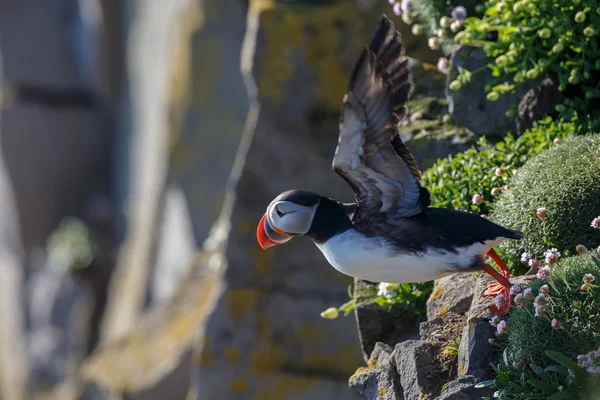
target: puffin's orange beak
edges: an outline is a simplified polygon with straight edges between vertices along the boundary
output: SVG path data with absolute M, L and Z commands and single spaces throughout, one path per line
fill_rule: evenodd
M 257 230 L 257 238 L 260 245 L 263 249 L 266 249 L 273 246 L 284 243 L 292 239 L 292 236 L 286 234 L 286 233 L 272 227 L 269 222 L 265 213 L 261 219 L 258 225 Z

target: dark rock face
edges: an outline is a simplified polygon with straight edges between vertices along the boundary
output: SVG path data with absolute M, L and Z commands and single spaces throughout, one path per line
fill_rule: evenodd
M 516 131 L 519 136 L 532 127 L 534 122 L 555 114 L 555 106 L 562 103 L 564 96 L 562 92 L 558 90 L 558 83 L 550 77 L 547 77 L 537 86 L 529 90 L 524 96 L 519 104 L 516 122 Z
M 489 378 L 492 371 L 490 364 L 490 359 L 492 347 L 488 340 L 495 337 L 495 328 L 489 324 L 489 320 L 492 315 L 488 308 L 493 304 L 494 297 L 486 296 L 482 296 L 489 285 L 494 283 L 493 279 L 487 275 L 483 275 L 478 280 L 474 290 L 474 296 L 471 308 L 469 311 L 467 319 L 467 325 L 464 329 L 459 350 L 459 376 L 463 376 L 470 375 L 481 380 Z M 526 287 L 533 276 L 521 276 L 510 279 L 513 284 L 517 283 Z
M 470 309 L 476 282 L 470 273 L 461 273 L 452 275 L 435 281 L 433 292 L 427 302 L 427 319 L 431 320 L 441 316 L 448 312 L 453 312 L 459 314 L 466 314 Z
M 503 137 L 509 131 L 515 131 L 514 119 L 506 116 L 506 111 L 513 105 L 533 86 L 529 83 L 525 83 L 518 86 L 514 95 L 508 94 L 502 96 L 495 102 L 488 101 L 484 86 L 494 79 L 490 71 L 486 69 L 473 75 L 470 83 L 465 85 L 457 91 L 450 90 L 447 86 L 446 93 L 449 104 L 449 111 L 455 123 L 464 126 L 477 135 Z M 460 46 L 451 56 L 452 66 L 450 77 L 457 76 L 459 66 L 469 71 L 473 71 L 486 65 L 489 61 L 481 47 Z
M 485 388 L 479 389 L 474 386 L 479 382 L 474 376 L 464 376 L 456 379 L 444 385 L 443 391 L 437 400 L 468 400 L 479 399 L 486 396 L 492 396 L 494 391 L 492 388 Z
M 398 381 L 402 392 L 403 398 L 407 400 L 437 399 L 454 400 L 473 399 L 492 395 L 493 389 L 476 389 L 475 385 L 483 380 L 490 379 L 492 370 L 490 364 L 494 357 L 489 339 L 495 338 L 495 328 L 488 323 L 491 316 L 489 309 L 495 298 L 482 295 L 493 280 L 485 274 L 474 281 L 471 274 L 457 274 L 436 281 L 434 290 L 428 302 L 428 320 L 420 324 L 419 335 L 421 340 L 410 340 L 405 336 L 396 336 L 397 343 L 390 357 L 391 368 L 380 362 L 387 360 L 382 355 L 389 346 L 377 342 L 366 367 L 360 368 L 350 381 L 351 387 L 357 390 L 368 399 L 375 400 L 388 397 L 377 397 L 380 387 L 388 387 L 391 381 Z M 517 283 L 525 287 L 532 278 L 530 275 L 510 279 L 512 283 Z M 403 329 L 408 329 L 399 315 L 394 322 Z M 370 311 L 369 318 L 377 315 L 375 310 L 363 309 L 361 312 Z M 378 332 L 391 332 L 393 323 L 386 321 L 391 326 Z M 378 330 L 372 328 L 364 331 L 372 335 Z M 373 326 L 377 320 L 373 318 L 365 320 Z M 359 319 L 359 329 L 363 328 Z M 370 340 L 378 340 L 375 336 Z M 395 377 L 389 375 L 396 373 Z
M 372 285 L 360 280 L 355 279 L 354 295 L 356 303 L 355 310 L 355 314 L 364 360 L 368 360 L 373 350 L 378 342 L 392 346 L 404 340 L 413 339 L 418 339 L 418 333 L 415 328 L 420 322 L 424 320 L 424 316 L 419 316 L 412 311 L 399 304 L 394 305 L 389 311 L 381 307 L 373 302 L 377 289 Z
M 434 397 L 439 395 L 444 379 L 439 370 L 436 356 L 441 350 L 441 346 L 437 344 L 425 341 L 410 340 L 400 343 L 396 346 L 392 355 L 394 364 L 400 373 L 400 383 L 403 389 L 405 399 L 421 399 L 424 395 Z
M 395 400 L 403 398 L 402 389 L 398 379 L 399 377 L 395 367 L 391 362 L 392 347 L 382 343 L 377 343 L 368 362 L 368 367 L 359 368 L 349 380 L 349 386 L 368 399 L 389 400 Z

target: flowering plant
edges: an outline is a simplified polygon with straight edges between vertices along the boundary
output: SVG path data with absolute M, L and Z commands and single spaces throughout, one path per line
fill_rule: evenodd
M 561 0 L 543 1 L 521 0 L 491 0 L 486 3 L 487 8 L 482 18 L 472 17 L 465 20 L 464 30 L 456 34 L 454 39 L 457 43 L 469 45 L 481 45 L 487 55 L 494 60 L 488 65 L 497 80 L 487 86 L 488 100 L 493 101 L 525 81 L 533 81 L 547 74 L 557 77 L 560 90 L 565 92 L 566 96 L 565 102 L 556 107 L 560 117 L 570 120 L 578 117 L 581 123 L 588 122 L 592 123 L 592 129 L 599 127 L 598 119 L 588 121 L 590 110 L 595 108 L 589 102 L 597 102 L 600 98 L 600 53 L 597 30 L 600 29 L 600 9 L 596 0 Z M 467 82 L 471 71 L 463 71 L 457 78 L 457 82 Z

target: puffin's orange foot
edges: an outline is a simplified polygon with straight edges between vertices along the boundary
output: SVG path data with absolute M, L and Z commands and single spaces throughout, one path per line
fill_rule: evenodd
M 498 283 L 490 285 L 484 294 L 486 296 L 496 296 L 496 300 L 494 305 L 490 306 L 490 310 L 495 314 L 501 316 L 507 314 L 510 309 L 510 305 L 512 301 L 510 293 L 511 285 L 509 279 L 508 268 L 502 268 L 502 274 L 499 273 L 490 266 L 486 264 L 484 267 L 484 271 L 494 278 Z
M 493 291 L 498 290 L 500 291 L 496 296 L 495 303 L 489 307 L 490 311 L 498 316 L 502 316 L 508 314 L 512 301 L 509 289 L 502 285 L 498 284 L 493 284 L 487 289 L 486 293 L 490 291 L 494 287 Z

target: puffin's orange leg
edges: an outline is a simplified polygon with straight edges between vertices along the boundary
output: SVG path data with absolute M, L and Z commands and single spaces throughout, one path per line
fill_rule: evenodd
M 508 268 L 501 258 L 497 254 L 494 249 L 490 249 L 488 253 L 487 253 L 489 257 L 491 257 L 496 264 L 497 264 L 500 269 L 502 274 L 506 279 L 510 279 L 510 273 Z
M 504 299 L 504 304 L 499 306 L 495 304 L 490 306 L 490 310 L 497 315 L 504 315 L 508 313 L 512 300 L 510 294 L 511 283 L 504 275 L 499 273 L 490 266 L 486 264 L 483 270 L 487 273 L 499 283 L 490 285 L 484 294 L 486 296 L 496 296 L 500 293 Z

